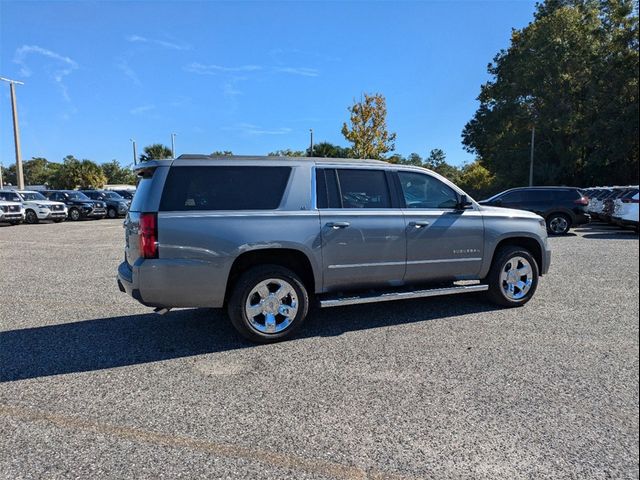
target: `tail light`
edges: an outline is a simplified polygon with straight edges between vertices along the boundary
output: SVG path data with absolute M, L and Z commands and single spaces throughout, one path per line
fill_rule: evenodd
M 158 258 L 157 233 L 157 215 L 154 213 L 141 213 L 139 221 L 139 245 L 140 253 L 143 258 Z
M 583 196 L 581 198 L 574 201 L 575 204 L 586 206 L 589 204 L 589 200 L 587 197 Z

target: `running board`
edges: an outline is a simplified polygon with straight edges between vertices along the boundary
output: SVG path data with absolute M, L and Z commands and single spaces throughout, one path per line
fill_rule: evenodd
M 475 285 L 468 285 L 443 288 L 438 288 L 410 291 L 385 293 L 378 295 L 368 295 L 320 300 L 320 307 L 322 308 L 361 304 L 400 300 L 449 295 L 486 291 L 489 287 L 483 284 L 477 284 Z

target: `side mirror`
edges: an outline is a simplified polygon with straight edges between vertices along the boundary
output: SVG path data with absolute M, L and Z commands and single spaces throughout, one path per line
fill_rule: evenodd
M 461 195 L 459 199 L 458 208 L 460 209 L 464 209 L 472 205 L 472 203 L 467 196 L 468 195 Z

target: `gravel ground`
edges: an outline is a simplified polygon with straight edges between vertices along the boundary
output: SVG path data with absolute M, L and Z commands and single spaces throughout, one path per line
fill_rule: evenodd
M 638 283 L 639 255 L 637 234 L 594 225 L 551 240 L 554 255 L 550 274 L 543 278 L 535 298 L 524 309 L 498 310 L 478 296 L 447 297 L 315 311 L 298 338 L 277 345 L 253 346 L 239 338 L 220 311 L 180 309 L 160 318 L 117 290 L 114 275 L 122 255 L 123 233 L 120 221 L 104 221 L 0 227 L 0 455 L 0 477 L 8 479 L 55 478 L 438 478 L 638 478 Z

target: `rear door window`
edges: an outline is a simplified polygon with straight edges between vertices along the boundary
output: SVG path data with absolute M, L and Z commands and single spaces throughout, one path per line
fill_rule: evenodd
M 522 192 L 523 198 L 522 202 L 548 202 L 553 201 L 553 194 L 551 190 L 524 190 Z
M 279 207 L 291 172 L 291 167 L 233 166 L 187 166 L 171 168 L 166 179 L 160 204 L 160 211 L 238 210 L 271 210 Z M 140 190 L 145 188 L 141 180 L 135 198 L 142 197 Z
M 381 170 L 353 169 L 338 169 L 337 174 L 340 199 L 342 204 L 342 208 L 391 208 L 391 200 L 385 172 Z

